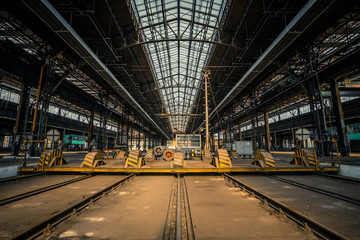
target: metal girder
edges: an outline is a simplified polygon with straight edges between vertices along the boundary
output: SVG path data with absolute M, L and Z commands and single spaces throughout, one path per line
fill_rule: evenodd
M 241 78 L 224 98 L 210 114 L 210 118 L 214 117 L 217 111 L 220 111 L 226 107 L 242 90 L 242 89 L 252 81 L 268 66 L 293 42 L 300 36 L 302 32 L 306 30 L 317 18 L 329 8 L 334 1 L 320 3 L 315 0 L 311 0 L 307 2 L 307 3 L 294 18 L 279 35 L 267 49 Z
M 170 136 L 163 131 L 148 114 L 130 94 L 115 76 L 81 38 L 69 24 L 53 6 L 49 1 L 45 0 L 38 1 L 34 0 L 23 1 L 25 5 L 26 5 L 41 19 L 61 38 L 86 62 L 96 71 L 98 75 L 102 77 L 109 85 L 135 109 L 149 122 L 166 138 L 170 138 Z
M 192 39 L 194 38 L 189 39 L 177 38 L 172 39 L 168 39 L 164 38 L 164 39 L 151 40 L 139 42 L 137 42 L 133 44 L 128 44 L 123 46 L 120 50 L 128 48 L 130 48 L 142 45 L 157 43 L 164 42 L 173 42 L 178 41 L 183 42 L 196 42 L 213 44 L 217 45 L 221 45 L 226 46 L 230 48 L 234 48 L 239 50 L 244 48 L 237 47 L 235 44 L 231 43 L 227 43 L 219 41 L 213 41 L 205 39 Z
M 323 68 L 319 71 L 310 75 L 303 79 L 301 79 L 301 82 L 305 82 L 310 81 L 317 75 L 320 81 L 320 82 L 324 82 L 339 75 L 352 69 L 360 67 L 360 49 L 356 50 L 350 55 L 348 55 L 328 66 Z M 248 118 L 258 112 L 261 112 L 276 105 L 285 100 L 291 98 L 295 95 L 301 93 L 303 90 L 299 83 L 295 83 L 295 84 L 281 92 L 275 95 L 270 95 L 262 100 L 260 104 L 242 113 L 238 116 L 234 117 L 233 122 L 242 121 Z
M 46 172 L 83 172 L 90 173 L 88 172 L 99 173 L 167 173 L 171 174 L 182 173 L 195 173 L 193 174 L 202 173 L 229 173 L 252 172 L 261 173 L 296 172 L 316 172 L 317 170 L 313 167 L 283 167 L 261 168 L 254 167 L 250 167 L 236 168 L 235 167 L 231 168 L 94 168 L 72 167 L 50 167 L 52 168 L 45 167 L 43 171 Z M 339 167 L 322 167 L 320 172 L 337 172 L 340 170 Z M 30 167 L 21 168 L 21 173 L 30 172 L 34 172 L 36 168 Z
M 0 49 L 0 60 L 1 68 L 6 71 L 10 73 L 16 73 L 19 81 L 28 81 L 32 87 L 36 87 L 38 82 L 38 78 L 39 74 L 38 69 L 40 69 L 41 64 L 35 65 L 37 64 L 33 62 L 29 63 L 21 61 L 18 56 L 16 56 L 10 52 L 5 52 Z M 84 109 L 91 110 L 100 113 L 103 111 L 103 106 L 96 101 L 91 95 L 79 89 L 75 89 L 71 83 L 65 81 L 60 85 L 59 85 L 54 94 L 60 97 L 61 99 L 65 99 L 69 102 Z M 113 111 L 110 118 L 116 121 L 121 121 L 124 117 Z M 136 128 L 140 128 L 140 125 L 136 124 Z M 6 49 L 11 50 L 10 47 Z M 25 56 L 21 56 L 22 59 Z

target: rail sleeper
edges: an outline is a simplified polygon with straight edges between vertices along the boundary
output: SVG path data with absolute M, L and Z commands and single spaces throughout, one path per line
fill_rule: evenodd
M 141 168 L 144 164 L 144 159 L 142 158 L 142 154 L 140 150 L 131 150 L 126 160 L 125 167 L 126 168 L 132 167 L 137 168 Z
M 105 161 L 104 163 L 102 156 L 102 151 L 100 150 L 95 151 L 97 152 L 91 152 L 87 153 L 87 154 L 84 159 L 80 167 L 96 167 L 101 165 L 105 165 Z
M 267 152 L 263 149 L 257 149 L 255 152 L 255 159 L 252 164 L 265 168 L 266 167 L 275 167 L 275 161 L 271 153 Z

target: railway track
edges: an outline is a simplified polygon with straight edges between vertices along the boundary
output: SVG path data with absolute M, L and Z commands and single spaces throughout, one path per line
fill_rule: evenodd
M 45 175 L 45 173 L 34 173 L 36 174 L 31 174 L 19 176 L 10 177 L 2 178 L 0 180 L 0 184 L 1 184 L 9 182 L 21 180 L 29 178 L 38 176 Z
M 184 239 L 193 240 L 195 239 L 194 231 L 191 216 L 189 201 L 188 193 L 187 191 L 185 177 L 179 174 L 174 177 L 173 181 L 171 194 L 169 203 L 168 212 L 162 239 L 165 240 L 169 240 L 173 239 L 180 240 Z
M 42 221 L 34 226 L 33 226 L 21 233 L 11 238 L 11 239 L 15 240 L 28 239 L 34 239 L 38 237 L 44 233 L 51 231 L 53 227 L 62 222 L 71 216 L 76 216 L 81 210 L 97 201 L 128 181 L 136 175 L 131 173 L 130 175 L 103 189 L 66 209 L 54 215 L 47 219 Z
M 92 175 L 88 175 L 86 176 L 78 177 L 70 180 L 51 185 L 41 188 L 36 189 L 31 191 L 25 192 L 17 195 L 2 199 L 0 199 L 0 206 L 2 206 L 8 204 L 33 196 L 46 192 L 77 182 L 93 177 Z
M 322 239 L 348 239 L 345 235 L 336 231 L 330 227 L 303 214 L 303 210 L 297 211 L 291 207 L 253 188 L 228 174 L 224 174 L 222 178 L 218 176 L 191 176 L 178 174 L 173 176 L 141 176 L 131 183 L 119 188 L 136 175 L 132 174 L 118 181 L 117 177 L 100 186 L 107 186 L 91 195 L 83 195 L 83 199 L 79 200 L 80 195 L 73 198 L 72 203 L 58 208 L 59 211 L 46 215 L 40 223 L 32 225 L 29 229 L 20 228 L 17 235 L 12 235 L 11 239 L 58 239 L 73 233 L 75 238 L 82 239 L 83 234 L 95 234 L 95 229 L 105 229 L 92 236 L 110 239 L 119 236 L 123 239 L 146 238 L 188 240 L 214 238 L 233 238 L 241 234 L 245 238 L 254 236 L 256 229 L 261 229 L 265 230 L 262 236 L 267 237 L 278 238 L 273 233 L 277 231 L 292 239 L 302 239 L 316 236 Z M 94 203 L 108 195 L 106 199 L 97 204 L 95 208 L 90 208 Z M 253 197 L 257 198 L 262 204 L 253 201 Z M 244 192 L 234 191 L 234 187 L 242 190 Z M 268 176 L 273 179 L 281 181 L 275 176 Z M 95 179 L 89 181 L 94 183 L 100 181 Z M 216 234 L 211 234 L 212 230 L 216 230 Z M 91 209 L 91 211 L 81 211 L 84 209 Z M 257 216 L 262 217 L 260 223 Z M 89 223 L 90 220 L 100 222 Z M 250 193 L 244 195 L 243 192 Z M 247 223 L 250 227 L 246 228 Z M 134 232 L 135 225 L 137 230 Z M 263 214 L 267 212 L 271 214 Z
M 358 199 L 347 196 L 337 193 L 333 192 L 323 189 L 301 183 L 287 179 L 278 176 L 270 175 L 266 175 L 266 177 L 277 180 L 278 181 L 284 182 L 291 185 L 298 187 L 314 192 L 318 193 L 335 198 L 350 203 L 360 206 L 360 200 Z
M 283 203 L 253 188 L 241 181 L 227 174 L 223 174 L 224 178 L 234 185 L 234 187 L 239 188 L 244 191 L 254 196 L 258 199 L 264 203 L 262 204 L 269 206 L 276 211 L 279 215 L 284 215 L 295 222 L 301 227 L 314 233 L 318 237 L 322 239 L 350 239 L 345 236 L 333 230 L 317 221 L 306 216 Z
M 353 182 L 360 183 L 360 179 L 358 178 L 344 176 L 331 174 L 321 173 L 316 173 L 316 175 L 323 176 L 327 177 L 332 178 L 348 181 Z

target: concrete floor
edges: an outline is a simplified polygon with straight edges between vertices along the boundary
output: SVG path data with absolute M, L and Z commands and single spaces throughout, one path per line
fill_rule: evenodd
M 0 207 L 0 239 L 7 239 L 48 218 L 52 215 L 61 211 L 73 205 L 83 199 L 116 182 L 125 177 L 123 176 L 97 176 L 56 189 L 46 192 L 6 205 Z M 26 181 L 22 181 L 19 185 L 19 188 L 31 189 L 32 185 Z M 1 187 L 7 188 L 10 186 L 8 185 L 0 187 L 2 193 Z M 13 184 L 14 189 L 18 187 Z
M 173 178 L 172 176 L 137 176 L 135 179 L 114 191 L 105 198 L 95 203 L 94 207 L 82 212 L 80 216 L 71 219 L 63 224 L 59 225 L 56 231 L 50 239 L 67 239 L 65 238 L 75 239 L 161 239 L 165 225 Z
M 350 238 L 351 239 L 360 239 L 359 223 L 360 215 L 360 206 L 350 203 L 328 196 L 308 190 L 297 187 L 265 176 L 253 175 L 231 175 L 253 188 L 289 206 L 297 211 Z M 306 176 L 290 175 L 288 176 L 280 175 L 279 176 L 302 183 L 325 189 L 329 191 L 350 196 L 360 200 L 360 184 L 338 180 L 320 176 L 304 175 Z
M 59 225 L 50 239 L 161 239 L 165 225 L 173 178 L 169 176 L 137 176 L 135 179 L 113 192 L 108 196 L 95 204 L 95 206 L 81 213 L 81 215 Z M 272 211 L 261 206 L 260 201 L 234 189 L 226 184 L 222 177 L 216 176 L 185 176 L 188 189 L 191 213 L 196 239 L 313 239 L 313 235 L 300 229 L 289 220 L 274 215 Z
M 258 200 L 242 192 L 235 190 L 233 187 L 226 184 L 222 177 L 216 176 L 187 176 L 186 180 L 189 197 L 191 211 L 195 232 L 196 239 L 264 239 L 313 239 L 313 235 L 300 229 L 291 221 L 274 215 L 272 211 L 263 207 Z

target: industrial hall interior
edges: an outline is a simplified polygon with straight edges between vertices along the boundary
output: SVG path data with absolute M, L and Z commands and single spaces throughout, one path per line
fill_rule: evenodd
M 175 240 L 214 239 L 224 240 L 237 239 L 360 239 L 360 1 L 349 0 L 39 0 L 1 0 L 0 5 L 0 239 L 38 239 L 42 240 L 69 239 L 150 239 Z

